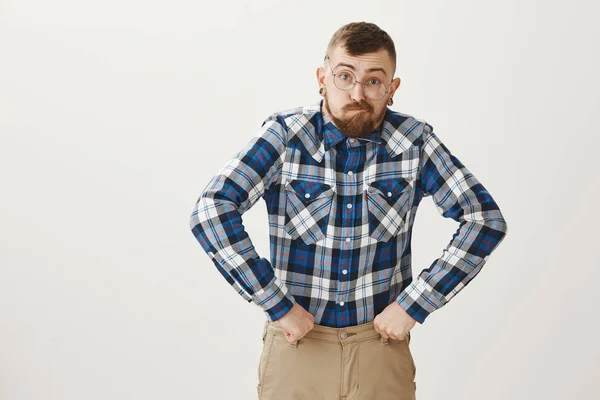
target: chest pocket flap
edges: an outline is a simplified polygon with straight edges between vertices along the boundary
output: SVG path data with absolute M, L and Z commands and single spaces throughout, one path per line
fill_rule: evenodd
M 294 192 L 303 202 L 307 204 L 319 198 L 324 197 L 330 196 L 333 192 L 333 188 L 329 185 L 323 183 L 312 181 L 298 180 L 294 180 L 288 183 L 286 189 Z
M 311 244 L 324 238 L 326 231 L 333 199 L 334 188 L 327 184 L 315 181 L 300 180 L 296 179 L 287 183 L 285 188 L 286 192 L 285 227 L 287 232 L 292 238 L 302 240 L 307 244 Z
M 408 189 L 412 189 L 411 180 L 413 179 L 409 177 L 410 178 L 392 178 L 375 181 L 369 185 L 368 192 L 373 194 L 378 193 L 391 200 L 396 199 L 401 196 L 404 191 Z
M 400 177 L 383 179 L 372 182 L 368 187 L 366 196 L 369 215 L 369 235 L 379 241 L 388 241 L 397 235 L 405 225 L 405 217 L 410 207 L 414 191 L 413 183 L 411 177 Z

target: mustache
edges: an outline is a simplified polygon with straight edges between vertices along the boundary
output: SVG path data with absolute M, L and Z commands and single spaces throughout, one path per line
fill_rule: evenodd
M 360 106 L 349 106 L 343 107 L 347 110 L 365 110 L 369 112 L 373 112 L 373 108 L 369 103 L 362 99 L 359 101 Z

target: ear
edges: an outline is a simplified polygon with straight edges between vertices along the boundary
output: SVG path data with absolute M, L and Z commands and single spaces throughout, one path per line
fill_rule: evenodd
M 318 67 L 316 71 L 317 82 L 319 87 L 324 86 L 325 86 L 325 71 L 323 67 Z
M 394 95 L 396 90 L 399 88 L 401 81 L 402 80 L 398 77 L 394 79 L 393 80 L 390 86 L 390 96 L 392 96 Z

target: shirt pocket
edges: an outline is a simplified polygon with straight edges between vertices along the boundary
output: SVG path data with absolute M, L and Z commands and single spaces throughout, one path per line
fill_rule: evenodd
M 294 239 L 300 239 L 307 244 L 311 244 L 324 238 L 326 232 L 333 199 L 334 190 L 332 186 L 321 182 L 302 180 L 294 180 L 287 183 L 285 187 L 286 197 L 285 222 L 285 228 L 288 234 Z
M 405 217 L 410 207 L 413 196 L 414 190 L 412 177 L 398 177 L 385 179 L 372 182 L 367 188 L 366 195 L 369 218 L 369 235 L 376 240 L 386 242 L 395 237 L 406 222 Z

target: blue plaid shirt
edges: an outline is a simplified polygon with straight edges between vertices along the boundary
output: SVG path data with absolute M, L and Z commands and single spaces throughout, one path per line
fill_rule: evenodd
M 429 314 L 443 306 L 475 277 L 506 234 L 507 224 L 496 203 L 486 189 L 440 140 L 429 124 L 388 108 L 380 128 L 365 138 L 348 138 L 337 129 L 322 111 L 322 101 L 316 104 L 275 113 L 263 122 L 262 127 L 249 143 L 221 168 L 202 191 L 191 214 L 190 225 L 193 234 L 221 274 L 243 298 L 261 307 L 271 322 L 284 316 L 296 302 L 313 315 L 317 324 L 333 327 L 346 327 L 370 322 L 393 301 L 397 301 L 416 321 L 422 323 Z M 422 199 L 430 195 L 442 216 L 459 222 L 458 228 L 439 258 L 413 278 L 411 260 L 411 235 L 417 209 Z M 242 215 L 262 197 L 265 201 L 269 218 L 270 260 L 259 256 L 242 223 Z

